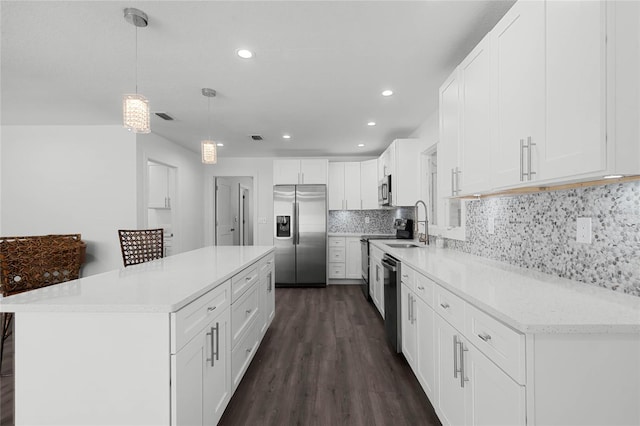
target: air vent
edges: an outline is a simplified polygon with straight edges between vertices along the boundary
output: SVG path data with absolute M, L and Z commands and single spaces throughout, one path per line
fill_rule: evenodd
M 175 119 L 167 114 L 168 113 L 162 112 L 155 112 L 155 116 L 156 115 L 161 118 L 167 121 L 172 121 Z
M 263 139 L 264 138 L 260 135 L 252 135 L 250 136 L 252 140 L 257 141 L 262 141 Z

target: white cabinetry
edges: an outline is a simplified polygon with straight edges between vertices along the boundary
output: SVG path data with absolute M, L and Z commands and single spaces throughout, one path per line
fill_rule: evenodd
M 275 268 L 274 255 L 269 255 L 261 260 L 259 266 L 260 270 L 259 274 L 260 284 L 259 294 L 260 298 L 260 313 L 261 317 L 260 328 L 260 333 L 263 337 L 275 316 L 275 291 L 274 287 L 275 279 Z
M 361 256 L 360 237 L 341 237 L 329 236 L 329 278 L 334 279 L 361 279 Z
M 273 160 L 273 167 L 274 175 L 273 179 L 274 185 L 285 184 L 327 184 L 327 175 L 328 161 L 325 159 L 284 159 L 282 160 Z
M 417 369 L 417 361 L 416 352 L 417 333 L 415 309 L 416 301 L 415 293 L 403 282 L 401 288 L 402 306 L 407 308 L 402 310 L 401 328 L 402 340 L 402 352 L 407 361 L 415 372 Z
M 378 160 L 376 159 L 365 161 L 360 163 L 360 194 L 362 202 L 361 208 L 364 210 L 375 209 L 379 209 L 377 189 L 378 181 L 377 176 Z
M 383 318 L 384 318 L 384 296 L 383 292 L 384 280 L 384 270 L 382 264 L 383 251 L 376 247 L 370 244 L 370 263 L 370 272 L 369 276 L 370 282 L 370 294 L 374 304 Z
M 329 162 L 329 210 L 360 210 L 362 206 L 361 193 L 361 189 L 360 162 Z
M 391 206 L 414 206 L 415 202 L 420 198 L 420 155 L 425 143 L 419 139 L 395 139 L 378 159 L 379 177 L 379 181 L 386 176 L 391 175 Z
M 169 167 L 161 164 L 152 163 L 148 165 L 147 169 L 148 171 L 148 208 L 170 208 L 172 202 L 170 192 L 170 175 L 171 171 Z
M 458 195 L 467 195 L 490 187 L 490 167 L 491 153 L 490 149 L 491 137 L 491 71 L 490 40 L 487 35 L 459 65 L 460 89 L 460 101 L 461 115 L 459 169 L 456 178 L 459 184 Z

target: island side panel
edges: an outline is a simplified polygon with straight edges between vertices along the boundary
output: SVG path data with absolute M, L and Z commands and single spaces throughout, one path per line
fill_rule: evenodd
M 32 313 L 15 314 L 15 425 L 85 425 L 89 424 L 166 425 L 170 424 L 170 352 L 169 313 Z

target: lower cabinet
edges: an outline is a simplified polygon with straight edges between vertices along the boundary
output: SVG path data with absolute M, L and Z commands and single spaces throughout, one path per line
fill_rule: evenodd
M 275 271 L 274 256 L 270 256 L 262 260 L 260 268 L 260 283 L 259 294 L 260 300 L 259 302 L 261 319 L 260 324 L 261 324 L 260 335 L 263 336 L 270 325 L 275 315 L 275 290 L 274 285 Z
M 416 299 L 415 295 L 406 284 L 402 284 L 401 289 L 402 305 L 406 303 L 407 309 L 402 311 L 401 329 L 402 337 L 402 352 L 409 364 L 415 372 L 417 369 L 416 358 L 417 350 L 417 328 L 415 311 Z
M 200 333 L 188 343 L 176 354 L 171 356 L 171 365 L 173 376 L 171 391 L 172 400 L 175 405 L 172 411 L 172 424 L 181 425 L 215 425 L 219 420 L 231 396 L 231 370 L 229 344 L 230 309 L 227 308 L 210 321 Z
M 415 303 L 414 314 L 416 318 L 416 359 L 417 369 L 414 370 L 419 381 L 428 397 L 434 402 L 436 395 L 435 383 L 436 377 L 436 357 L 435 332 L 435 314 L 433 310 L 429 305 L 419 298 L 417 298 Z
M 383 318 L 384 318 L 384 271 L 382 265 L 382 251 L 372 246 L 370 256 L 370 272 L 369 276 L 370 282 L 370 294 L 374 304 Z
M 361 279 L 361 250 L 360 237 L 329 236 L 329 273 L 328 275 L 330 279 Z

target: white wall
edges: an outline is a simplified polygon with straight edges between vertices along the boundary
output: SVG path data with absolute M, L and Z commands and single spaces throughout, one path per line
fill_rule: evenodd
M 216 165 L 205 166 L 205 244 L 213 245 L 214 219 L 214 177 L 237 176 L 246 176 L 253 177 L 254 187 L 254 198 L 253 203 L 254 209 L 254 245 L 273 245 L 273 158 L 219 158 Z M 263 218 L 266 223 L 258 223 L 258 218 Z
M 136 137 L 119 126 L 3 126 L 0 130 L 2 134 L 0 169 L 2 201 L 0 209 L 0 224 L 3 236 L 67 233 L 80 233 L 87 244 L 87 262 L 82 270 L 85 276 L 123 267 L 117 232 L 119 228 L 136 227 L 136 187 L 132 184 L 136 178 Z
M 204 206 L 203 195 L 204 191 L 203 170 L 200 155 L 155 134 L 137 135 L 137 173 L 136 177 L 137 205 L 137 228 L 146 228 L 147 213 L 145 187 L 147 176 L 147 159 L 177 168 L 176 189 L 176 199 L 174 203 L 176 222 L 173 226 L 174 237 L 173 250 L 174 254 L 203 247 L 204 243 Z
M 439 110 L 435 109 L 425 120 L 409 137 L 414 138 L 418 138 L 423 139 L 427 142 L 427 147 L 431 146 L 439 140 Z

